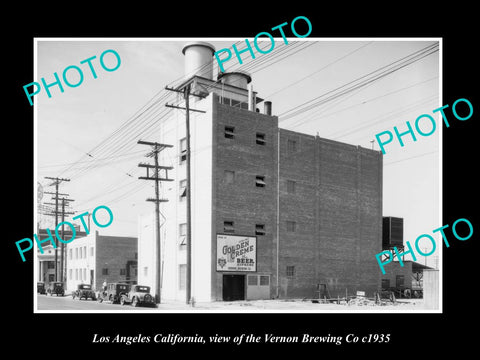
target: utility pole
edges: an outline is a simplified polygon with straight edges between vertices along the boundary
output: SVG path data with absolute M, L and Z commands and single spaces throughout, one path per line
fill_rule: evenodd
M 185 101 L 185 108 L 177 106 L 166 104 L 166 107 L 181 109 L 186 111 L 186 162 L 187 170 L 186 168 L 187 177 L 186 181 L 187 219 L 186 253 L 186 304 L 191 303 L 191 276 L 192 272 L 191 265 L 191 216 L 191 161 L 190 130 L 190 111 L 204 113 L 206 112 L 202 110 L 190 109 L 189 100 L 190 94 L 201 98 L 205 98 L 203 96 L 196 94 L 190 93 L 190 85 L 188 85 L 182 90 L 184 91 L 166 87 L 164 88 L 167 90 L 183 93 Z
M 53 183 L 49 184 L 49 186 L 55 185 L 55 199 L 56 197 L 55 204 L 55 228 L 58 224 L 58 216 L 59 212 L 58 205 L 59 188 L 59 184 L 64 181 L 70 181 L 70 179 L 61 178 L 55 177 L 45 177 L 45 179 L 53 180 Z M 56 247 L 54 252 L 55 256 L 55 260 L 54 262 L 55 270 L 55 281 L 58 281 L 58 268 L 57 264 L 58 260 L 57 248 Z M 53 193 L 47 192 L 44 193 L 51 194 Z
M 168 171 L 174 167 L 160 166 L 158 162 L 158 156 L 159 152 L 168 147 L 173 147 L 173 145 L 162 144 L 154 142 L 148 142 L 139 140 L 137 144 L 148 145 L 152 147 L 152 151 L 145 156 L 154 158 L 154 165 L 141 163 L 137 166 L 146 168 L 146 176 L 138 178 L 144 180 L 155 180 L 155 198 L 148 198 L 147 201 L 155 202 L 156 224 L 156 262 L 155 266 L 156 274 L 156 283 L 155 296 L 157 305 L 161 303 L 161 248 L 160 225 L 160 213 L 159 204 L 162 202 L 167 202 L 167 199 L 160 199 L 159 194 L 159 181 L 174 181 L 168 178 Z M 160 177 L 160 170 L 165 170 L 165 177 Z M 148 169 L 154 169 L 154 173 L 152 177 Z
M 65 244 L 61 241 L 60 262 L 60 281 L 65 282 L 66 280 L 66 265 Z M 73 214 L 76 212 L 65 212 L 65 201 L 75 201 L 64 197 L 61 198 L 55 197 L 51 200 L 56 200 L 56 204 L 60 199 L 62 202 L 62 210 L 58 212 L 61 213 L 61 224 L 62 222 L 61 237 L 63 241 L 65 237 L 64 230 L 65 214 Z M 49 215 L 54 215 L 58 217 L 56 210 L 53 214 L 46 214 Z M 69 194 L 63 194 L 59 193 L 59 195 L 67 196 Z M 55 205 L 55 203 L 44 203 L 50 205 Z M 59 240 L 55 237 L 57 241 L 57 245 Z M 54 252 L 56 253 L 57 248 Z M 58 222 L 57 225 L 58 227 Z M 57 281 L 59 280 L 54 280 Z

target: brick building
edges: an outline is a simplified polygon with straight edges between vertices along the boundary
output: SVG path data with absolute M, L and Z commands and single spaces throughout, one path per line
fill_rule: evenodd
M 66 284 L 67 291 L 75 290 L 77 285 L 82 283 L 91 284 L 95 290 L 101 290 L 103 281 L 112 282 L 123 282 L 136 283 L 137 277 L 137 237 L 104 236 L 95 231 L 84 237 L 76 239 L 67 245 L 66 255 L 67 261 L 66 280 Z
M 191 112 L 191 132 L 192 278 L 191 295 L 198 301 L 216 301 L 220 300 L 318 297 L 319 284 L 332 297 L 364 291 L 370 296 L 381 287 L 381 275 L 374 255 L 382 250 L 382 157 L 381 152 L 279 128 L 278 117 L 271 114 L 271 102 L 265 102 L 263 114 L 256 106 L 263 101 L 252 89 L 250 75 L 241 72 L 223 73 L 214 81 L 211 66 L 213 47 L 206 43 L 195 43 L 184 46 L 187 74 L 192 74 L 190 69 L 203 69 L 186 78 L 177 89 L 181 90 L 189 86 L 192 93 L 203 96 L 190 99 L 191 107 L 205 112 Z M 162 196 L 170 200 L 162 205 L 162 212 L 165 216 L 162 226 L 162 298 L 185 300 L 186 254 L 185 250 L 186 218 L 185 193 L 185 112 L 175 111 L 173 117 L 162 125 L 160 142 L 175 146 L 162 152 L 160 163 L 174 167 L 169 176 L 176 181 L 167 185 Z M 154 217 L 148 214 L 139 220 L 139 283 L 154 287 L 156 279 Z M 183 107 L 181 95 L 177 100 Z

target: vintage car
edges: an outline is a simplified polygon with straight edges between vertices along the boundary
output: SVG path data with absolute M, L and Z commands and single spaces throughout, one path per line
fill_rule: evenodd
M 130 289 L 130 285 L 126 283 L 108 283 L 105 291 L 102 291 L 97 294 L 97 298 L 98 302 L 109 301 L 113 303 L 119 303 L 122 295 L 127 294 Z
M 72 294 L 72 299 L 78 298 L 80 301 L 83 297 L 87 301 L 89 297 L 93 300 L 96 300 L 96 296 L 90 284 L 78 284 L 77 286 L 77 290 L 73 291 Z
M 54 293 L 57 297 L 59 295 L 64 296 L 65 294 L 64 286 L 63 282 L 51 282 L 47 290 L 47 296 L 49 293 L 52 297 Z
M 37 293 L 42 294 L 46 294 L 45 283 L 43 282 L 37 282 Z
M 120 301 L 122 305 L 130 304 L 135 307 L 142 305 L 145 306 L 151 306 L 156 307 L 155 299 L 150 293 L 150 287 L 148 286 L 137 285 L 133 285 L 129 292 L 121 296 Z

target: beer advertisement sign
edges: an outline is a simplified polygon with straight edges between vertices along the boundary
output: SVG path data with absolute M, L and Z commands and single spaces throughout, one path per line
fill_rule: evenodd
M 235 271 L 256 272 L 256 237 L 242 236 L 233 235 L 217 234 L 217 271 Z

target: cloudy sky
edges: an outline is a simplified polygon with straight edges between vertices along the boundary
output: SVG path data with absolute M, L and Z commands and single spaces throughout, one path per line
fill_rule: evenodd
M 116 216 L 112 225 L 99 231 L 104 235 L 137 236 L 137 215 L 153 211 L 153 205 L 144 199 L 153 196 L 153 184 L 136 178 L 144 172 L 136 165 L 145 160 L 146 147 L 135 144 L 139 138 L 155 142 L 161 121 L 168 118 L 168 111 L 163 104 L 176 100 L 176 95 L 164 90 L 164 86 L 176 84 L 184 75 L 182 47 L 189 39 L 37 39 L 35 81 L 53 82 L 53 72 L 61 75 L 66 66 L 75 65 L 84 69 L 84 81 L 79 87 L 71 88 L 66 86 L 62 94 L 57 86 L 51 88 L 51 99 L 43 91 L 34 98 L 37 140 L 36 151 L 37 180 L 47 192 L 55 190 L 45 176 L 71 178 L 70 182 L 61 184 L 60 191 L 75 199 L 70 208 L 78 213 L 91 210 L 100 205 L 108 205 Z M 369 148 L 380 148 L 371 142 L 377 133 L 397 127 L 406 131 L 406 121 L 413 123 L 420 114 L 430 114 L 440 123 L 432 111 L 442 105 L 440 89 L 440 51 L 418 52 L 437 43 L 436 39 L 331 39 L 308 38 L 304 41 L 289 40 L 288 46 L 279 38 L 272 52 L 249 59 L 245 53 L 243 68 L 252 74 L 254 88 L 259 97 L 273 102 L 273 114 L 279 116 L 280 127 Z M 416 143 L 405 135 L 403 148 L 396 140 L 387 146 L 384 161 L 383 216 L 396 216 L 405 218 L 405 239 L 413 243 L 418 235 L 429 232 L 441 226 L 440 178 L 441 126 L 437 126 L 437 131 L 429 137 L 417 136 Z M 98 62 L 101 52 L 114 49 L 121 56 L 121 65 L 115 72 L 105 72 Z M 198 39 L 208 41 L 218 49 L 230 47 L 244 39 L 208 39 Z M 93 63 L 98 77 L 93 79 L 87 65 L 79 62 L 95 55 Z M 224 64 L 227 71 L 242 68 L 235 57 Z M 52 217 L 40 216 L 43 225 L 52 227 Z M 427 258 L 427 265 L 435 265 L 432 256 Z M 431 127 L 426 123 L 420 126 L 426 132 Z M 41 201 L 51 201 L 46 194 Z M 414 59 L 415 54 L 425 55 Z M 115 62 L 106 56 L 106 61 Z M 71 81 L 75 80 L 72 70 Z

